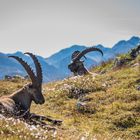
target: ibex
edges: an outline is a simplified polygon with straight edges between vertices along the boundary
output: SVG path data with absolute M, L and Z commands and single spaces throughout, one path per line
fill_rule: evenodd
M 82 51 L 83 52 L 77 51 L 75 51 L 72 55 L 71 60 L 72 58 L 72 63 L 68 65 L 68 69 L 69 68 L 71 72 L 73 72 L 75 76 L 80 75 L 89 74 L 91 73 L 87 70 L 88 69 L 84 67 L 83 61 L 80 61 L 81 58 L 84 57 L 86 58 L 84 55 L 89 52 L 93 51 L 97 51 L 101 53 L 103 55 L 102 49 L 101 51 L 99 48 L 91 47 L 89 48 L 88 48 Z
M 31 80 L 31 83 L 30 83 L 26 85 L 21 89 L 8 96 L 2 96 L 0 99 L 0 109 L 1 113 L 3 110 L 6 111 L 6 112 L 16 116 L 23 116 L 23 118 L 31 118 L 29 117 L 39 118 L 40 117 L 46 120 L 53 121 L 51 122 L 57 123 L 57 120 L 53 120 L 49 118 L 41 116 L 40 116 L 33 114 L 30 113 L 30 107 L 33 100 L 36 104 L 44 104 L 45 100 L 43 95 L 42 92 L 42 71 L 41 66 L 36 56 L 31 53 L 28 52 L 24 54 L 28 54 L 33 60 L 35 65 L 36 71 L 36 76 L 30 66 L 24 61 L 20 58 L 16 56 L 10 56 L 8 57 L 13 58 L 17 60 L 25 69 Z M 59 119 L 58 122 L 60 122 Z

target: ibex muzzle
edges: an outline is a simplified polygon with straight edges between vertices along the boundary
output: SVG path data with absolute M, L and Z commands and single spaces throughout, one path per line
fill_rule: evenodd
M 36 86 L 34 88 L 34 85 L 29 85 L 29 87 L 31 90 L 30 89 L 30 93 L 32 96 L 32 100 L 37 104 L 43 104 L 45 101 L 44 97 L 42 93 L 42 89 L 41 88 Z

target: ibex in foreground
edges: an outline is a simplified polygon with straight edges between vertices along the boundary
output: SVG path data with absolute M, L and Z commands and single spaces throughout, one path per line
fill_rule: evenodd
M 49 118 L 42 116 L 40 116 L 33 114 L 30 113 L 30 107 L 33 100 L 36 104 L 43 104 L 45 101 L 44 97 L 42 93 L 42 71 L 41 66 L 38 60 L 35 55 L 32 55 L 34 54 L 27 52 L 29 53 L 24 53 L 29 55 L 33 60 L 35 65 L 36 71 L 36 76 L 33 71 L 27 63 L 20 58 L 16 56 L 8 56 L 15 59 L 24 67 L 30 78 L 32 82 L 26 85 L 21 89 L 8 96 L 2 96 L 0 99 L 0 112 L 4 112 L 3 111 L 9 114 L 11 114 L 15 116 L 21 116 L 26 119 L 31 118 L 42 119 L 50 121 L 54 123 L 60 122 L 62 121 L 57 120 L 53 120 Z
M 87 58 L 84 56 L 84 55 L 89 52 L 93 51 L 97 51 L 101 53 L 103 55 L 102 49 L 101 51 L 100 49 L 93 47 L 89 47 L 91 48 L 88 48 L 82 51 L 83 52 L 77 51 L 75 51 L 72 55 L 71 60 L 72 58 L 72 63 L 68 65 L 68 67 L 70 70 L 70 71 L 74 73 L 74 76 L 87 74 L 91 74 L 84 65 L 83 62 L 84 61 L 79 60 L 83 57 Z

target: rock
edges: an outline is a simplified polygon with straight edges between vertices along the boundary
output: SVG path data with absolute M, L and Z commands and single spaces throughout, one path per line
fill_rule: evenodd
M 138 86 L 137 89 L 138 90 L 140 91 L 140 86 Z
M 82 99 L 76 102 L 78 103 L 76 105 L 78 112 L 83 113 L 88 113 L 92 114 L 96 112 L 96 111 L 95 107 L 90 105 L 90 103 L 91 99 Z
M 136 67 L 140 66 L 140 64 L 138 63 L 136 63 L 132 65 L 132 67 Z
M 73 88 L 69 89 L 68 97 L 70 98 L 74 98 L 77 99 L 87 94 L 88 94 L 89 90 L 80 88 L 72 87 Z
M 114 67 L 120 67 L 126 64 L 132 60 L 132 59 L 127 58 L 123 58 L 117 57 L 114 62 Z

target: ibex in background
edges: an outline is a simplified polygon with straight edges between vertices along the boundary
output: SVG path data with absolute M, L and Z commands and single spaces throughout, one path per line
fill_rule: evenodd
M 82 51 L 83 52 L 77 51 L 75 51 L 72 55 L 71 60 L 72 58 L 72 63 L 68 65 L 68 67 L 71 71 L 72 72 L 74 73 L 74 76 L 88 74 L 92 74 L 87 70 L 88 69 L 84 67 L 83 61 L 79 60 L 83 57 L 87 58 L 84 56 L 84 55 L 89 52 L 93 51 L 97 51 L 101 53 L 103 55 L 102 49 L 101 51 L 99 48 L 91 47 L 89 48 L 88 48 Z
M 8 56 L 15 59 L 24 67 L 30 78 L 32 82 L 26 85 L 21 89 L 8 96 L 4 96 L 0 97 L 0 112 L 2 112 L 2 110 L 6 111 L 6 112 L 11 114 L 15 116 L 21 116 L 26 119 L 27 118 L 32 118 L 41 119 L 39 118 L 44 119 L 50 121 L 54 123 L 60 122 L 62 121 L 57 120 L 53 120 L 49 118 L 42 116 L 35 115 L 30 113 L 30 107 L 33 100 L 36 104 L 44 104 L 45 100 L 43 95 L 42 92 L 42 79 L 43 79 L 42 75 L 42 71 L 41 66 L 36 56 L 31 53 L 28 52 L 24 54 L 28 54 L 33 60 L 35 65 L 36 71 L 36 76 L 33 71 L 27 63 L 20 58 L 16 56 Z

